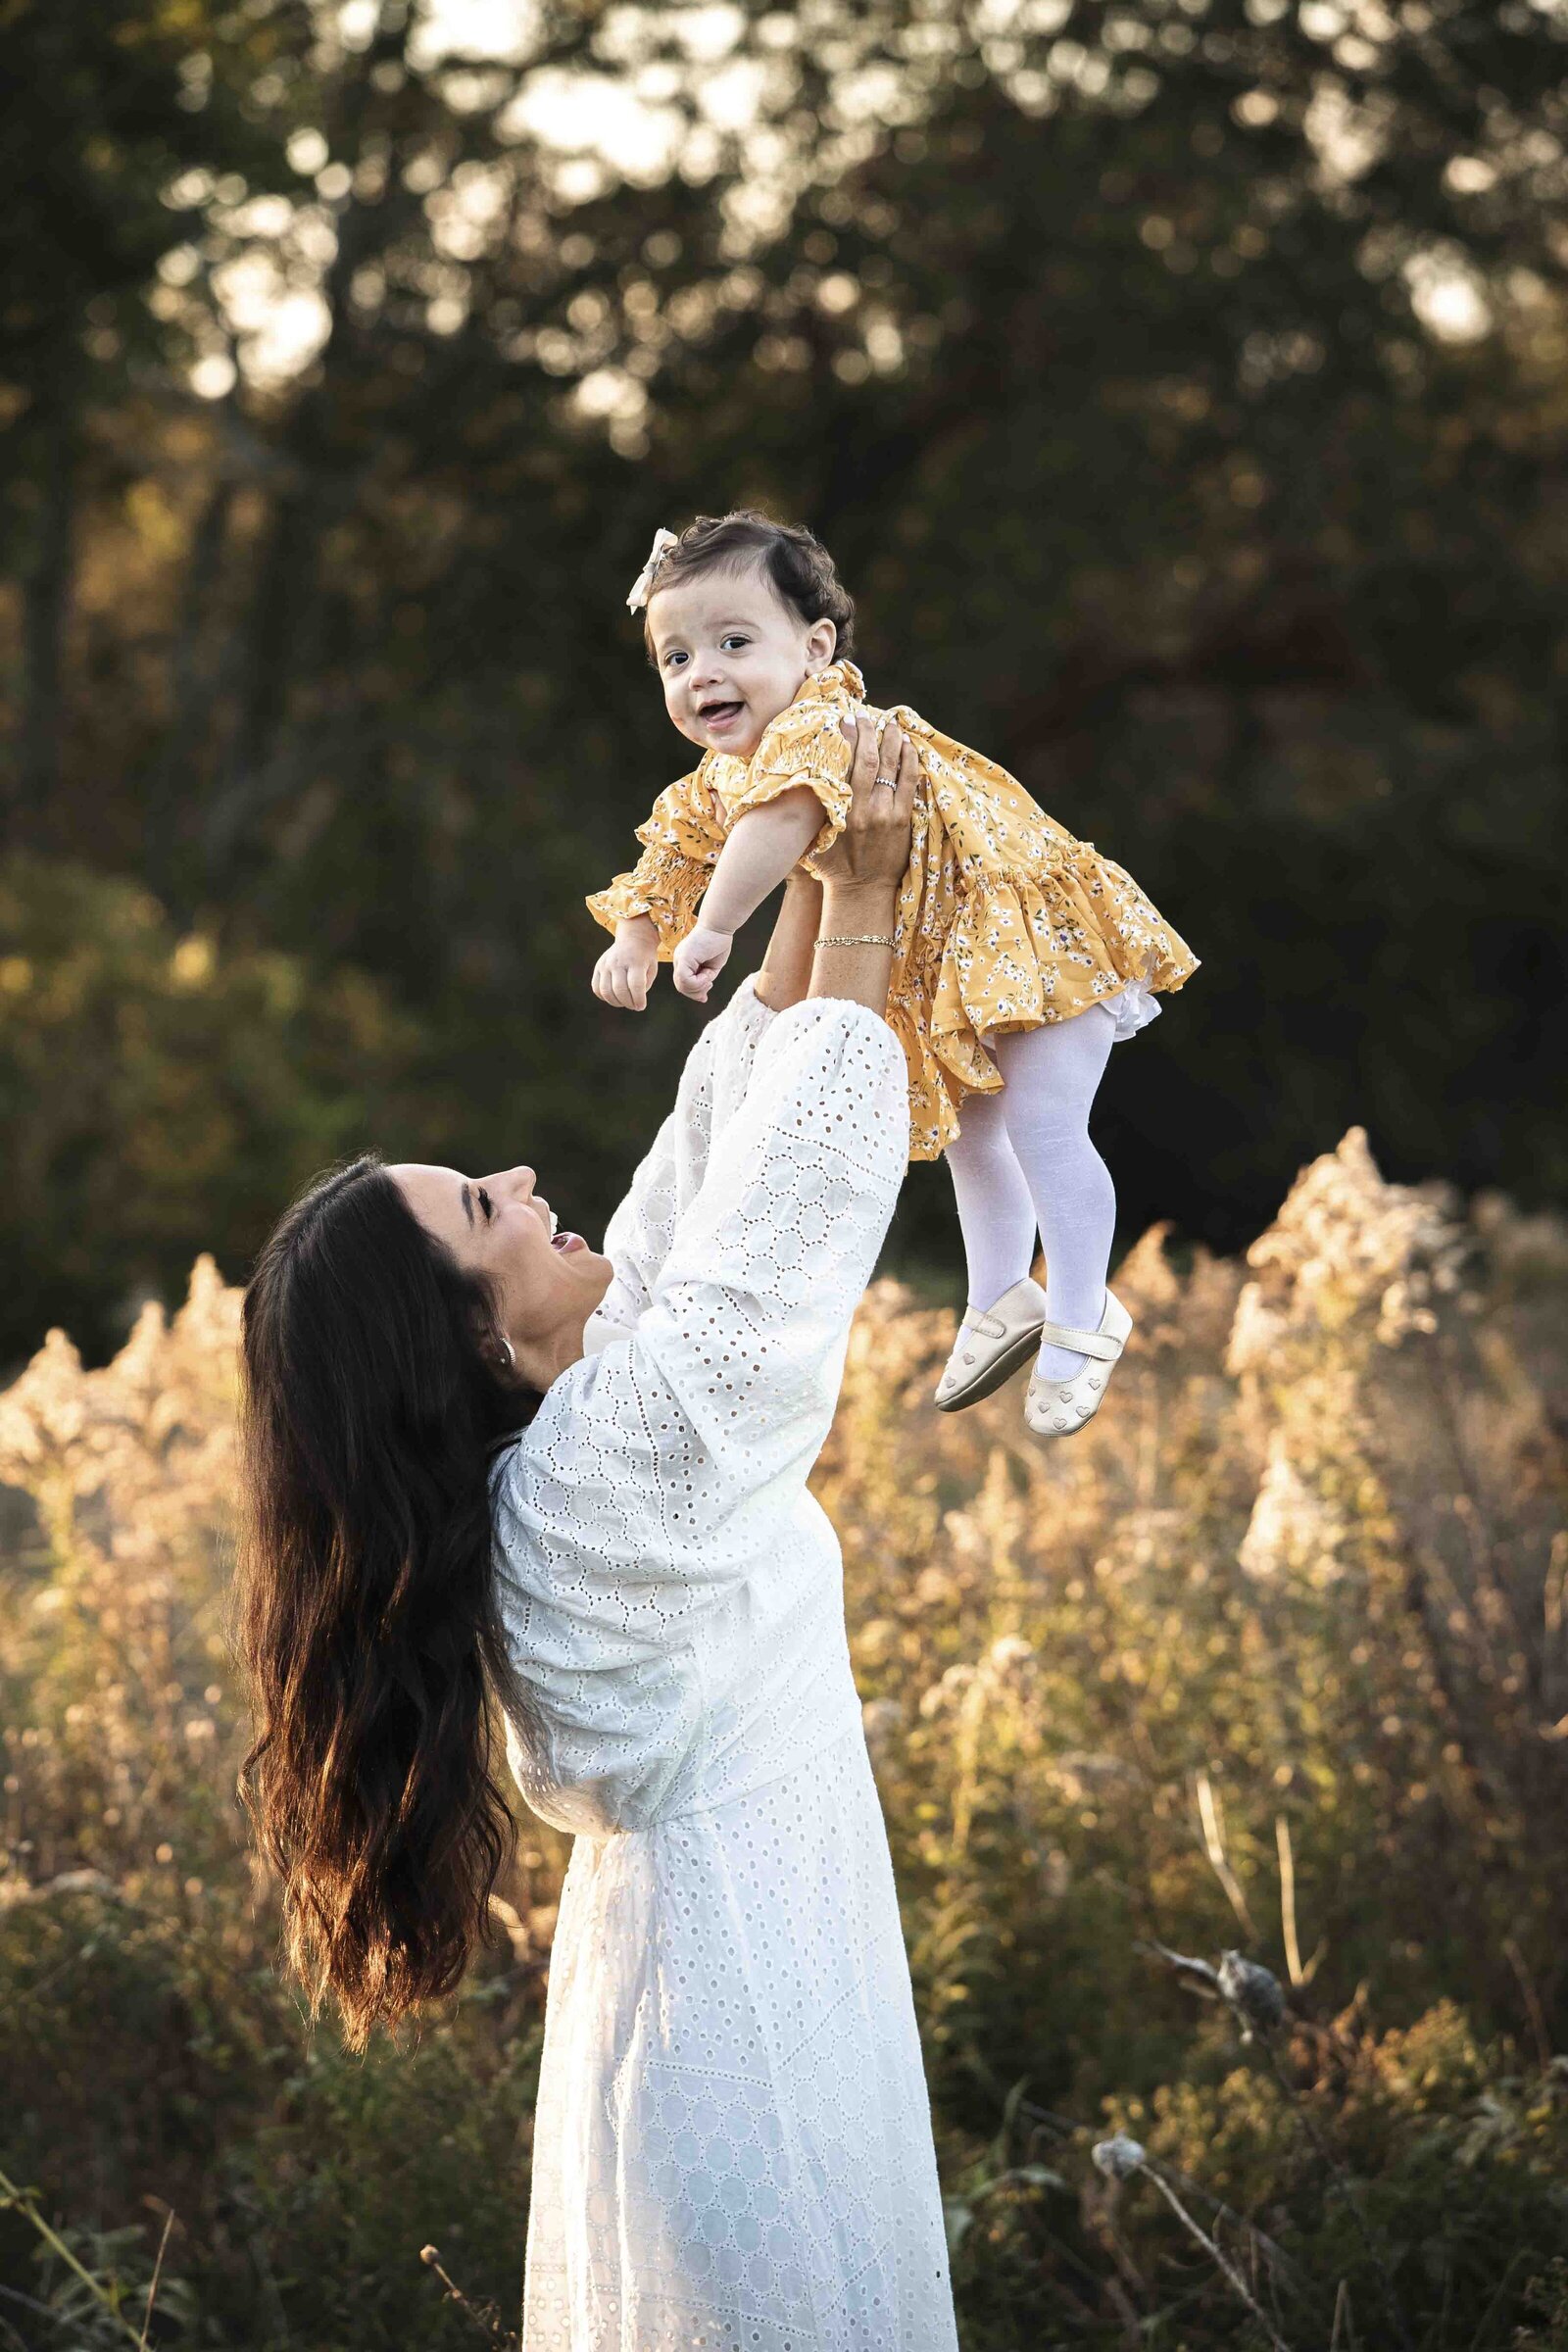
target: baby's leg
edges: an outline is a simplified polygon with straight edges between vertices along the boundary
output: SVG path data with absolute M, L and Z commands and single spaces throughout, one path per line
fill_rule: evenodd
M 1046 1254 L 1049 1318 L 1077 1329 L 1097 1330 L 1103 1312 L 1105 1276 L 1114 1234 L 1115 1197 L 1112 1176 L 1087 1133 L 1090 1109 L 1115 1037 L 1115 1015 L 1098 1004 L 1060 1022 L 997 1038 L 992 1050 L 1005 1082 L 1001 1100 L 1007 1133 L 1029 1190 Z M 1084 1368 L 1084 1355 L 1047 1343 L 1041 1348 L 1040 1368 L 1048 1378 L 1067 1378 Z
M 1036 1245 L 1036 1208 L 1007 1133 L 1001 1094 L 968 1093 L 959 1103 L 960 1134 L 944 1152 L 952 1175 L 967 1263 L 969 1305 L 988 1310 L 1003 1294 L 1030 1272 Z

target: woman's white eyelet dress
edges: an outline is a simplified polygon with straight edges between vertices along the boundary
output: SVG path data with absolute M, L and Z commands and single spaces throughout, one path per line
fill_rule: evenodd
M 881 1246 L 906 1160 L 906 1059 L 886 1024 L 856 1004 L 819 999 L 771 1014 L 746 983 L 692 1051 L 676 1103 L 606 1237 L 616 1279 L 587 1333 L 591 1352 L 554 1384 L 533 1425 L 497 1458 L 493 1493 L 504 1609 L 531 1718 L 508 1723 L 508 1755 L 529 1806 L 575 1837 L 554 1945 L 534 2149 L 523 2342 L 535 2352 L 957 2352 L 928 2102 L 889 1854 L 847 1649 L 839 1543 L 806 1485 L 837 1402 L 849 1325 Z

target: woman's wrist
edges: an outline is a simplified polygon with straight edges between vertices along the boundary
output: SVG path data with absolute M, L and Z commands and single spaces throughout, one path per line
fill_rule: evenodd
M 894 883 L 824 884 L 817 943 L 813 954 L 809 997 L 847 999 L 884 1015 L 893 959 L 893 938 L 898 893 Z
M 891 932 L 898 897 L 897 885 L 883 882 L 847 883 L 824 883 L 819 930 L 824 935 L 846 932 Z

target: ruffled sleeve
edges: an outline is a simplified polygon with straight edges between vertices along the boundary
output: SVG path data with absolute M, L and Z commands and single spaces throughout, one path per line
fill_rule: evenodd
M 590 896 L 585 903 L 597 921 L 612 932 L 622 919 L 646 913 L 657 925 L 661 960 L 669 960 L 677 945 L 691 929 L 724 838 L 724 827 L 710 792 L 704 762 L 664 790 L 635 836 L 645 847 L 635 867 L 615 877 L 606 889 Z
M 806 1483 L 832 1421 L 852 1319 L 888 1227 L 906 1158 L 907 1090 L 904 1058 L 888 1027 L 861 1005 L 816 999 L 777 1014 L 759 1042 L 745 1098 L 711 1145 L 703 1181 L 679 1219 L 650 1300 L 631 1332 L 572 1367 L 552 1386 L 534 1422 L 498 1460 L 493 1491 L 500 1593 L 513 1660 L 529 1695 L 532 1725 L 508 1743 L 529 1804 L 564 1829 L 637 1827 L 657 1816 L 691 1751 L 712 1696 L 713 1622 L 778 1572 L 781 1527 L 808 1502 Z
M 765 805 L 800 785 L 809 788 L 822 804 L 825 821 L 804 859 L 809 869 L 813 858 L 827 851 L 845 827 L 852 800 L 850 775 L 855 750 L 840 729 L 849 708 L 844 700 L 812 697 L 795 700 L 768 725 L 734 789 L 725 784 L 724 799 L 731 821 L 749 809 Z

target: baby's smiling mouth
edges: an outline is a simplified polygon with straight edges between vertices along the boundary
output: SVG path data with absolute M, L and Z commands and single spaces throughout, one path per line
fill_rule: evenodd
M 722 726 L 741 714 L 745 705 L 737 700 L 724 700 L 714 699 L 701 703 L 698 707 L 699 721 L 708 727 Z

